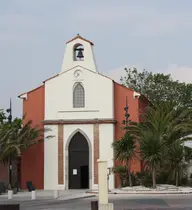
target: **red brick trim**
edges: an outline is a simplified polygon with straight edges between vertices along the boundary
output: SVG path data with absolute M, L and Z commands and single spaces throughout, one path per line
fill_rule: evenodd
M 94 184 L 98 184 L 98 165 L 97 161 L 99 158 L 99 124 L 94 124 L 93 130 L 94 134 L 93 132 L 94 140 Z
M 63 156 L 64 158 L 63 150 L 64 152 L 63 147 L 63 125 L 58 125 L 58 184 L 62 185 L 64 184 L 64 180 L 63 167 L 64 169 L 63 165 L 64 161 L 62 160 L 64 160 Z
M 115 124 L 116 122 L 116 120 L 112 119 L 89 119 L 91 120 L 87 119 L 83 119 L 85 120 L 47 120 L 43 121 L 43 124 L 46 125 L 57 125 L 62 124 L 60 125 L 69 124 Z

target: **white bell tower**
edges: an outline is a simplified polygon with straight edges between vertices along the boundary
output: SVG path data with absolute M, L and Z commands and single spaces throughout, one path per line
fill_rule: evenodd
M 63 62 L 61 72 L 62 73 L 71 69 L 77 66 L 81 66 L 81 67 L 85 68 L 94 72 L 97 72 L 97 66 L 96 68 L 95 58 L 94 54 L 93 49 L 94 44 L 90 41 L 82 37 L 78 34 L 76 37 L 66 43 Z

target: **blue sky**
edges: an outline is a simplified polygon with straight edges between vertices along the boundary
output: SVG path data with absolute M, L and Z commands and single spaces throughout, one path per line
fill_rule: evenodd
M 192 0 L 144 0 L 123 0 L 119 1 L 115 0 L 99 0 L 95 1 L 85 0 L 78 1 L 56 0 L 0 0 L 0 69 L 1 73 L 0 82 L 0 108 L 7 108 L 10 96 L 12 98 L 14 115 L 20 115 L 22 110 L 21 101 L 17 99 L 17 95 L 33 88 L 40 84 L 45 79 L 61 71 L 65 42 L 76 36 L 77 33 L 94 42 L 97 65 L 100 71 L 118 80 L 124 72 L 122 67 L 126 66 L 130 67 L 134 66 L 140 69 L 145 68 L 151 71 L 169 73 L 171 73 L 175 79 L 180 79 L 181 81 L 192 82 L 192 62 L 191 55 L 192 43 L 191 39 L 192 35 Z

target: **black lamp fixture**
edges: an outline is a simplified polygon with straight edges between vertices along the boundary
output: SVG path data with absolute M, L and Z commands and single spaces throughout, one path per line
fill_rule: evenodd
M 11 124 L 12 122 L 12 107 L 11 98 L 10 101 L 10 107 L 6 110 L 8 114 L 9 113 L 8 117 L 7 118 L 9 123 Z
M 129 110 L 127 95 L 126 98 L 126 104 L 124 108 L 125 113 L 124 117 L 125 115 L 125 120 L 123 120 L 123 123 L 127 129 L 128 123 L 131 121 L 129 120 L 130 114 L 128 112 L 128 108 Z

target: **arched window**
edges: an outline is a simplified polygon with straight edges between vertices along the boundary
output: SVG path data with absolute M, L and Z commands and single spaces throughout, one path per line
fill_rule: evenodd
M 84 59 L 84 48 L 82 44 L 75 44 L 73 49 L 73 53 L 74 61 L 83 61 Z
M 81 83 L 76 83 L 73 91 L 73 107 L 76 108 L 81 108 L 85 106 L 85 98 L 84 89 Z

